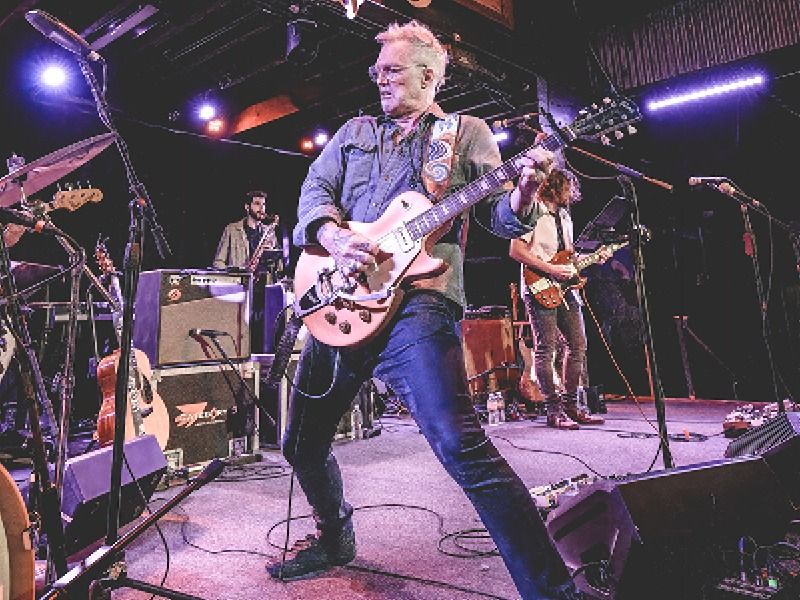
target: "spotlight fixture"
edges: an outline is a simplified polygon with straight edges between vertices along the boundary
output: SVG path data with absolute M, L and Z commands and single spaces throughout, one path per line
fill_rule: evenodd
M 689 91 L 648 102 L 647 107 L 649 111 L 656 111 L 661 109 L 696 101 L 752 87 L 759 87 L 763 85 L 765 81 L 764 75 L 759 74 L 749 76 L 740 78 L 730 81 L 706 86 L 695 90 Z
M 287 23 L 286 36 L 286 50 L 285 55 L 286 61 L 296 65 L 305 65 L 310 63 L 316 58 L 319 47 L 318 26 L 315 20 L 302 16 L 298 16 Z
M 315 149 L 314 141 L 308 138 L 303 138 L 300 142 L 300 149 L 304 152 L 311 152 Z
M 206 123 L 206 129 L 209 134 L 215 135 L 219 135 L 223 133 L 225 124 L 224 120 L 220 118 L 213 118 Z
M 217 109 L 214 105 L 207 103 L 203 103 L 198 110 L 198 116 L 201 120 L 205 121 L 209 121 L 215 118 L 217 113 Z
M 313 139 L 314 145 L 318 147 L 322 147 L 326 145 L 329 140 L 329 133 L 322 131 L 320 131 L 315 134 Z
M 64 68 L 59 65 L 51 64 L 43 69 L 40 74 L 40 79 L 43 84 L 51 88 L 57 88 L 62 86 L 66 82 L 67 74 Z

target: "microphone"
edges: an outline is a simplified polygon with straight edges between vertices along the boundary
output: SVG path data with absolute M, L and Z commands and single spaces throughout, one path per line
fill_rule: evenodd
M 0 223 L 10 224 L 11 223 L 21 225 L 31 229 L 39 233 L 47 233 L 53 235 L 64 235 L 61 230 L 41 219 L 36 218 L 18 210 L 2 207 L 0 207 Z
M 31 10 L 25 13 L 26 20 L 43 35 L 68 51 L 85 59 L 96 61 L 102 60 L 101 56 L 91 48 L 89 44 L 77 33 L 65 24 L 48 13 L 40 10 Z
M 538 111 L 533 113 L 527 113 L 519 116 L 498 120 L 493 121 L 491 128 L 494 130 L 502 129 L 511 125 L 515 125 L 519 123 L 523 123 L 534 118 L 534 117 L 538 116 Z
M 194 328 L 189 330 L 189 337 L 196 337 L 200 336 L 213 338 L 216 337 L 224 337 L 229 335 L 228 332 L 210 329 L 204 329 Z
M 712 177 L 692 176 L 694 177 L 689 177 L 688 182 L 689 186 L 694 186 L 708 184 L 720 184 L 724 182 L 728 182 L 730 178 L 724 177 Z

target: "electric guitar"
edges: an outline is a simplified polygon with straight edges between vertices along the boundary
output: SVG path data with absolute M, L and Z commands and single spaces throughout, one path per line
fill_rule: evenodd
M 319 342 L 338 347 L 352 347 L 363 343 L 379 332 L 397 310 L 403 295 L 402 283 L 439 274 L 447 268 L 446 262 L 431 256 L 430 251 L 438 239 L 449 230 L 452 220 L 490 193 L 518 177 L 523 168 L 523 152 L 433 205 L 422 193 L 407 191 L 394 198 L 383 215 L 373 223 L 346 222 L 343 226 L 374 241 L 379 249 L 375 268 L 371 273 L 349 276 L 337 269 L 334 259 L 321 247 L 308 247 L 300 256 L 296 269 L 294 283 L 296 314 L 303 320 L 309 331 Z M 621 128 L 627 125 L 629 134 L 636 131 L 628 125 L 642 118 L 635 104 L 626 98 L 606 98 L 600 106 L 595 105 L 583 110 L 572 124 L 542 139 L 534 144 L 554 152 L 581 136 L 596 137 L 615 130 L 621 138 Z
M 43 218 L 45 214 L 60 209 L 65 209 L 71 212 L 76 210 L 88 202 L 96 203 L 102 201 L 103 193 L 100 189 L 92 188 L 69 187 L 66 189 L 57 191 L 50 202 L 32 200 L 24 205 L 24 210 L 30 210 L 37 218 Z M 5 244 L 10 247 L 16 244 L 27 230 L 26 226 L 15 224 L 7 224 L 3 233 Z
M 148 357 L 140 350 L 132 348 L 129 364 L 129 375 L 127 384 L 128 398 L 126 413 L 125 441 L 147 434 L 154 434 L 162 450 L 165 448 L 169 439 L 170 429 L 168 410 L 163 400 L 153 388 L 151 382 L 153 374 Z M 101 360 L 97 368 L 97 376 L 103 397 L 97 424 L 96 437 L 102 447 L 113 442 L 116 416 L 115 410 L 116 384 L 120 350 L 116 350 Z M 102 272 L 110 277 L 109 293 L 115 300 L 112 307 L 112 318 L 119 343 L 121 339 L 122 327 L 122 296 L 118 278 L 112 261 L 103 241 L 98 241 L 95 250 L 95 258 Z
M 586 278 L 580 276 L 580 272 L 588 266 L 598 263 L 618 250 L 628 245 L 628 241 L 602 246 L 593 252 L 576 259 L 573 250 L 564 250 L 557 252 L 549 262 L 553 264 L 567 264 L 571 263 L 575 266 L 576 274 L 570 279 L 563 281 L 554 280 L 525 265 L 523 271 L 524 280 L 530 292 L 538 303 L 546 308 L 554 308 L 560 305 L 567 290 L 573 288 L 580 289 L 586 284 Z

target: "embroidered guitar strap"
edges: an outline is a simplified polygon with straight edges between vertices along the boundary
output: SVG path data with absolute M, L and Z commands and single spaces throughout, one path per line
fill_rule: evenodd
M 435 201 L 442 197 L 450 182 L 455 156 L 455 144 L 460 120 L 458 115 L 449 114 L 443 119 L 439 119 L 434 123 L 428 145 L 427 158 L 422 170 L 422 178 L 425 189 Z

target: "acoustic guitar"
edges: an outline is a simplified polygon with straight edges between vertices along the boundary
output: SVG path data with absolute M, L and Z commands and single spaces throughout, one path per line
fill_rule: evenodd
M 402 193 L 392 200 L 385 213 L 373 223 L 348 222 L 343 225 L 375 242 L 379 249 L 375 268 L 371 273 L 349 276 L 337 269 L 334 259 L 320 246 L 306 248 L 298 260 L 294 278 L 295 311 L 316 339 L 331 346 L 350 347 L 360 345 L 373 337 L 388 323 L 400 304 L 403 294 L 403 282 L 430 277 L 445 271 L 447 264 L 429 254 L 436 241 L 449 230 L 454 219 L 493 191 L 516 179 L 523 169 L 523 151 L 434 205 L 421 193 L 410 191 Z M 627 98 L 607 98 L 600 104 L 584 109 L 572 124 L 538 141 L 534 144 L 554 152 L 580 137 L 597 137 L 614 130 L 622 136 L 621 128 L 641 118 L 638 108 Z
M 22 497 L 14 480 L 0 464 L 0 599 L 21 600 L 35 600 L 35 568 L 34 551 L 28 512 Z
M 127 385 L 128 399 L 125 420 L 125 441 L 150 433 L 155 436 L 162 450 L 166 448 L 169 439 L 170 429 L 168 410 L 163 400 L 157 393 L 151 383 L 153 373 L 148 357 L 140 349 L 132 348 L 129 365 L 129 376 Z M 116 417 L 115 408 L 115 394 L 120 351 L 116 351 L 101 360 L 97 368 L 97 376 L 102 395 L 102 401 L 97 422 L 96 437 L 102 447 L 113 443 Z M 95 249 L 95 258 L 102 272 L 110 277 L 109 294 L 114 300 L 111 313 L 117 338 L 121 342 L 122 324 L 122 296 L 118 278 L 113 263 L 103 242 L 99 241 Z

